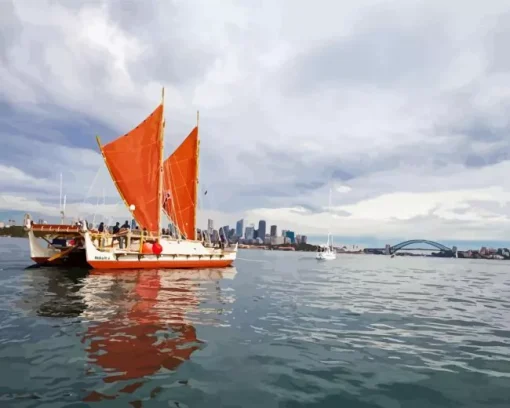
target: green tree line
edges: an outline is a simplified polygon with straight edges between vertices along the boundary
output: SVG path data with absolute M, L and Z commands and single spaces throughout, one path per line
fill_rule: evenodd
M 23 226 L 11 226 L 7 228 L 0 228 L 0 236 L 21 237 L 27 237 L 27 232 L 25 231 Z

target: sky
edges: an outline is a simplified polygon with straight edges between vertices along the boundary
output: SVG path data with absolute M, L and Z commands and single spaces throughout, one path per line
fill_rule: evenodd
M 287 0 L 194 0 L 126 1 L 0 0 L 0 211 L 4 214 L 19 211 L 54 218 L 59 212 L 59 173 L 63 173 L 68 216 L 98 220 L 103 217 L 127 218 L 127 213 L 109 177 L 95 140 L 97 134 L 105 144 L 138 125 L 160 103 L 161 87 L 165 86 L 166 152 L 170 153 L 196 125 L 196 110 L 200 110 L 201 163 L 200 178 L 201 200 L 198 218 L 202 227 L 210 217 L 219 225 L 232 225 L 241 218 L 257 224 L 260 219 L 303 234 L 323 235 L 329 230 L 344 237 L 375 237 L 379 239 L 422 238 L 437 240 L 506 240 L 510 235 L 510 53 L 510 1 L 367 0 L 354 2 Z M 332 188 L 331 206 L 327 199 Z

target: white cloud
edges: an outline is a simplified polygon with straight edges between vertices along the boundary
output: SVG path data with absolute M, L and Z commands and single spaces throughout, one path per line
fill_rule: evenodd
M 11 166 L 7 166 L 0 164 L 0 181 L 1 185 L 5 187 L 15 185 L 22 185 L 28 188 L 32 187 L 45 188 L 53 188 L 57 185 L 49 180 L 37 178 L 27 174 L 21 170 L 15 167 Z
M 335 191 L 338 193 L 347 193 L 351 191 L 352 189 L 352 188 L 346 185 L 339 185 L 335 187 Z
M 412 1 L 315 2 L 284 0 L 228 3 L 217 1 L 181 2 L 156 1 L 141 6 L 133 2 L 98 0 L 81 5 L 65 1 L 1 2 L 0 101 L 23 116 L 23 120 L 11 120 L 11 112 L 0 114 L 0 135 L 6 154 L 0 160 L 1 208 L 12 206 L 16 200 L 31 211 L 53 213 L 58 195 L 58 173 L 64 172 L 64 186 L 70 200 L 69 211 L 77 211 L 81 202 L 93 207 L 103 192 L 111 203 L 116 192 L 94 144 L 94 132 L 84 139 L 56 129 L 51 125 L 69 122 L 80 129 L 88 119 L 114 130 L 103 137 L 105 142 L 137 125 L 159 102 L 161 85 L 166 87 L 167 152 L 178 144 L 194 124 L 196 109 L 201 109 L 201 186 L 209 191 L 204 203 L 206 217 L 212 216 L 221 224 L 230 224 L 244 215 L 254 223 L 260 218 L 308 233 L 324 231 L 331 223 L 341 235 L 426 235 L 430 238 L 465 236 L 501 237 L 507 232 L 510 179 L 504 177 L 510 169 L 509 115 L 510 93 L 504 85 L 510 80 L 510 61 L 505 50 L 510 38 L 510 2 Z M 328 200 L 326 183 L 334 183 L 335 218 L 322 211 Z

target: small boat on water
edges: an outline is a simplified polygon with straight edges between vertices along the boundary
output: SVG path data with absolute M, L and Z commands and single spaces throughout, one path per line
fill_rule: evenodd
M 316 255 L 316 259 L 319 260 L 335 260 L 336 258 L 336 252 L 333 247 L 333 239 L 330 231 L 328 231 L 328 234 L 327 243 L 328 244 L 319 246 Z M 331 194 L 332 192 L 330 188 L 329 195 L 329 208 L 331 208 Z
M 328 243 L 327 245 L 319 247 L 316 255 L 316 259 L 319 260 L 335 260 L 336 258 L 336 253 L 334 249 Z
M 70 263 L 74 259 L 84 261 L 94 269 L 129 269 L 218 268 L 231 266 L 236 258 L 237 245 L 224 244 L 214 245 L 206 240 L 204 236 L 198 238 L 197 223 L 199 153 L 198 112 L 196 126 L 176 150 L 164 161 L 164 89 L 162 101 L 154 111 L 138 126 L 126 134 L 105 145 L 97 138 L 98 145 L 115 186 L 140 230 L 133 231 L 127 228 L 114 234 L 104 231 L 100 232 L 89 228 L 85 221 L 75 225 L 58 225 L 34 224 L 28 215 L 25 221 L 30 243 L 31 257 L 36 263 L 53 265 Z M 172 222 L 174 232 L 165 234 L 161 228 L 161 218 L 163 214 Z M 47 242 L 47 248 L 39 244 L 38 237 Z

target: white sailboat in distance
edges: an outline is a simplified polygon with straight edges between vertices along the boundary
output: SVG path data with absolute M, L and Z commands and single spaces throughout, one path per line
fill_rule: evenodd
M 336 258 L 336 252 L 333 247 L 333 238 L 330 230 L 329 229 L 328 234 L 327 244 L 319 246 L 317 251 L 316 258 L 318 260 L 335 260 Z M 331 208 L 331 197 L 332 191 L 330 187 L 329 196 L 329 207 L 327 208 Z

